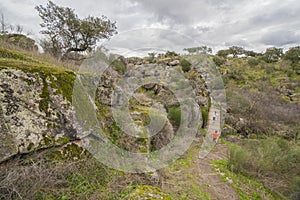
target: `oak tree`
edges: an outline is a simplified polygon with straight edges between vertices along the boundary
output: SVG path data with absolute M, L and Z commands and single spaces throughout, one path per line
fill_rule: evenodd
M 99 40 L 104 39 L 108 39 L 115 34 L 117 34 L 116 27 L 116 22 L 112 22 L 105 16 L 97 17 L 89 16 L 85 18 L 81 19 L 75 13 L 73 9 L 66 7 L 62 7 L 55 4 L 51 1 L 49 1 L 46 6 L 40 5 L 35 7 L 38 13 L 42 20 L 41 27 L 44 29 L 40 32 L 48 37 L 41 41 L 41 45 L 45 51 L 50 53 L 57 57 L 68 58 L 75 53 L 85 53 L 93 50 Z

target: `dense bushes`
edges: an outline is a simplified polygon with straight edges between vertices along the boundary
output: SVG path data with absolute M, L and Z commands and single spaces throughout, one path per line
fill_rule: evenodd
M 300 173 L 299 169 L 300 157 L 300 146 L 296 143 L 289 142 L 283 139 L 270 137 L 270 138 L 263 140 L 246 141 L 242 147 L 235 145 L 231 147 L 230 151 L 229 168 L 235 172 L 261 179 L 264 184 L 271 189 L 286 197 L 292 197 L 289 195 L 296 195 L 299 191 L 300 178 L 299 177 Z
M 254 58 L 249 58 L 248 61 L 248 65 L 252 67 L 253 67 L 257 66 L 260 62 L 258 59 Z
M 223 58 L 218 56 L 214 56 L 213 59 L 214 63 L 218 66 L 220 66 L 224 64 L 226 60 Z

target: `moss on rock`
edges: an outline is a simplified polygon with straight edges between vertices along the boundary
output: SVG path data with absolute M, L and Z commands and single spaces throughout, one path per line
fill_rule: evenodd
M 40 95 L 41 100 L 40 100 L 39 105 L 39 109 L 42 113 L 43 112 L 47 114 L 45 115 L 49 117 L 49 113 L 48 111 L 50 99 L 50 95 L 48 87 L 48 85 L 47 81 L 45 77 L 42 77 L 43 87 L 42 89 L 42 93 Z

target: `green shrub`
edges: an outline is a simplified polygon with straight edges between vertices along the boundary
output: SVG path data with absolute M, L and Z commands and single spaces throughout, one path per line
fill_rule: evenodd
M 254 58 L 249 58 L 248 61 L 248 65 L 252 67 L 254 67 L 258 65 L 260 63 L 258 59 Z
M 202 128 L 205 128 L 207 124 L 208 120 L 208 108 L 207 107 L 203 107 L 202 105 L 201 109 L 202 117 L 203 125 L 202 123 Z
M 264 139 L 255 141 L 248 141 L 242 146 L 232 145 L 230 149 L 229 169 L 237 173 L 241 173 L 245 175 L 261 179 L 270 189 L 276 189 L 276 192 L 283 196 L 288 197 L 291 195 L 295 195 L 297 188 L 299 184 L 299 174 L 300 152 L 300 147 L 295 143 L 279 138 L 268 138 Z M 276 183 L 281 182 L 281 185 Z
M 249 162 L 251 158 L 251 156 L 247 149 L 241 147 L 236 145 L 233 145 L 230 149 L 230 155 L 229 162 L 230 170 L 237 173 L 246 173 L 249 166 Z
M 122 131 L 122 130 L 117 124 L 114 120 L 110 128 L 111 139 L 114 144 L 116 144 L 118 139 L 119 138 Z
M 178 126 L 180 125 L 181 121 L 181 110 L 180 106 L 176 106 L 168 108 L 168 117 L 172 123 L 173 123 Z
M 190 71 L 191 69 L 191 63 L 185 59 L 181 59 L 183 60 L 180 60 L 180 64 L 182 68 L 183 71 L 186 72 Z
M 274 66 L 267 66 L 265 69 L 266 74 L 269 74 L 273 73 L 275 69 Z
M 221 57 L 217 56 L 214 56 L 213 59 L 214 63 L 218 66 L 220 66 L 224 64 L 225 63 L 225 59 Z
M 112 68 L 114 69 L 121 74 L 124 74 L 126 71 L 126 64 L 124 63 L 120 60 L 114 60 L 111 64 Z
M 293 69 L 296 73 L 297 74 L 299 75 L 300 73 L 300 64 L 294 64 L 292 67 Z
M 168 51 L 165 53 L 165 57 L 175 57 L 180 55 L 173 51 Z
M 293 73 L 293 71 L 291 70 L 287 70 L 286 73 L 287 78 L 288 77 L 292 77 Z

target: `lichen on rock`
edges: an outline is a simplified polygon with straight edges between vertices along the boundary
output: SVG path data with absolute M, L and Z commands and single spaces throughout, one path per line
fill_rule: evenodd
M 63 137 L 75 137 L 77 133 L 72 124 L 72 110 L 70 106 L 70 102 L 61 94 L 55 93 L 56 89 L 51 87 L 53 78 L 49 75 L 45 75 L 44 71 L 36 72 L 30 72 L 12 68 L 1 68 L 0 73 L 0 103 L 1 139 L 6 142 L 2 142 L 0 150 L 0 162 L 19 153 L 27 153 L 36 149 L 49 147 L 57 144 L 56 141 Z

